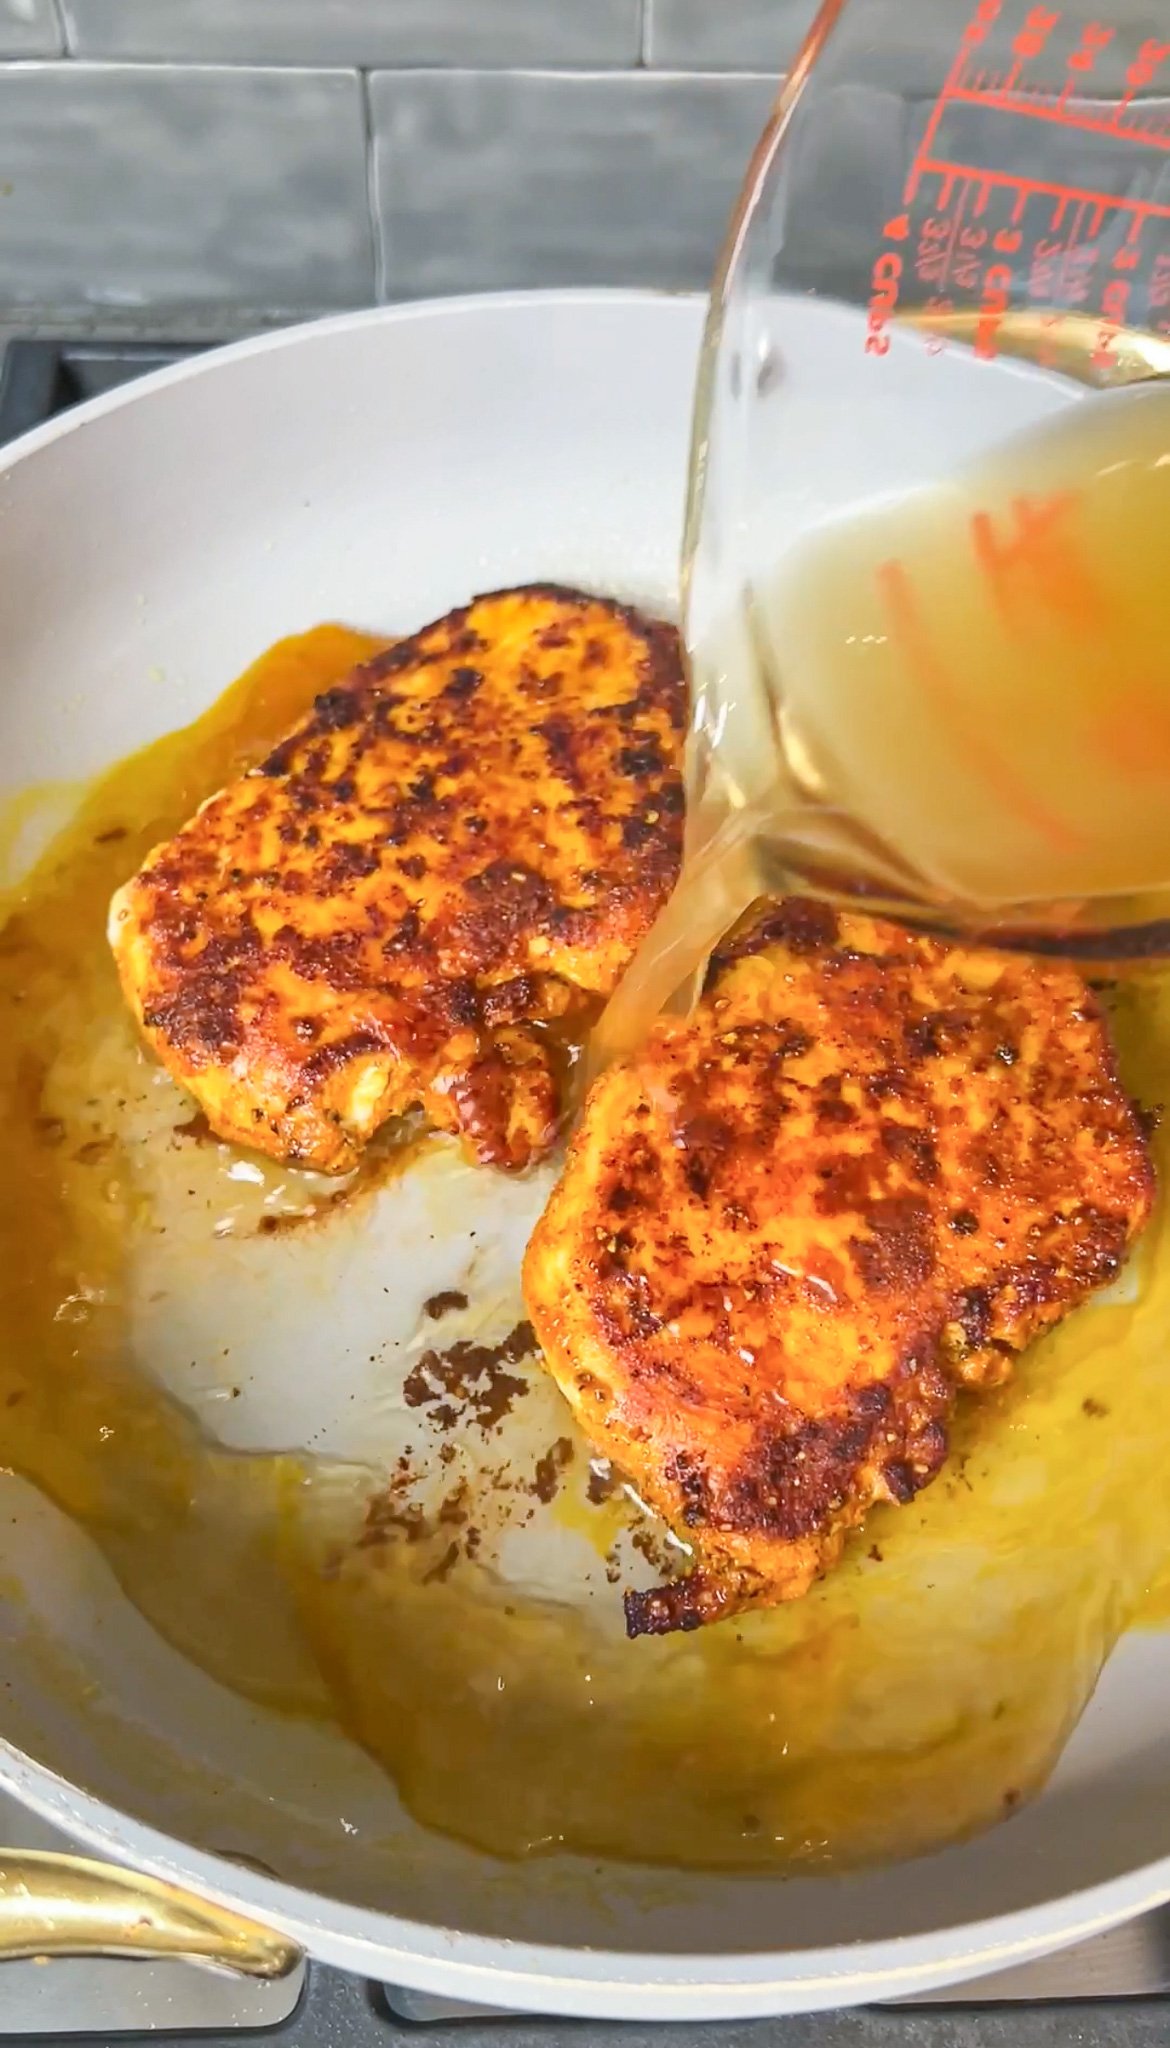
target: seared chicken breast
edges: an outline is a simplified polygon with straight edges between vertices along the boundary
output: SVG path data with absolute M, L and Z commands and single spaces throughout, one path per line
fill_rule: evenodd
M 114 897 L 108 929 L 123 988 L 151 1049 L 196 1099 L 218 1136 L 324 1171 L 347 1171 L 383 1120 L 419 1103 L 478 1160 L 520 1169 L 552 1143 L 559 1113 L 555 1024 L 572 1033 L 572 1012 L 609 993 L 673 884 L 680 860 L 683 801 L 680 767 L 685 691 L 676 632 L 619 604 L 543 585 L 485 596 L 389 649 L 318 698 L 311 712 L 258 767 L 212 798 Z
M 795 898 L 771 908 L 715 961 L 703 1002 L 689 1022 L 660 1021 L 639 1056 L 606 1072 L 592 1090 L 562 1176 L 527 1251 L 524 1294 L 547 1363 L 590 1440 L 693 1547 L 691 1576 L 625 1597 L 629 1633 L 662 1633 L 804 1594 L 875 1500 L 905 1502 L 936 1475 L 947 1454 L 947 1419 L 959 1389 L 1002 1382 L 1021 1347 L 1115 1274 L 1152 1205 L 1152 1172 L 1141 1125 L 1118 1082 L 1106 1027 L 1094 998 L 1073 970 L 937 940 Z

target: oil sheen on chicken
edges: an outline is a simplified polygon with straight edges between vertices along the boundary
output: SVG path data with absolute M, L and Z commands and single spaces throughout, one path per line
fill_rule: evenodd
M 1073 970 L 919 937 L 888 924 L 795 898 L 773 907 L 717 959 L 702 1003 L 689 1023 L 660 1021 L 640 1055 L 607 1071 L 592 1090 L 563 1174 L 528 1249 L 524 1292 L 546 1361 L 589 1437 L 692 1546 L 691 1576 L 625 1597 L 629 1633 L 660 1633 L 803 1595 L 876 1500 L 905 1502 L 936 1475 L 947 1454 L 947 1419 L 958 1389 L 1002 1382 L 1022 1346 L 1115 1274 L 1152 1205 L 1152 1174 L 1141 1124 L 1117 1081 L 1110 1041 L 1095 999 Z
M 346 1171 L 385 1119 L 421 1102 L 436 1125 L 458 1134 L 474 1159 L 520 1169 L 552 1144 L 559 1111 L 555 1025 L 571 1035 L 574 1012 L 609 994 L 679 870 L 683 801 L 680 765 L 685 689 L 675 631 L 614 603 L 542 585 L 488 595 L 390 648 L 318 698 L 312 711 L 263 763 L 207 802 L 177 837 L 158 847 L 113 900 L 109 933 L 125 993 L 155 1054 L 197 1100 L 217 1135 L 325 1171 Z

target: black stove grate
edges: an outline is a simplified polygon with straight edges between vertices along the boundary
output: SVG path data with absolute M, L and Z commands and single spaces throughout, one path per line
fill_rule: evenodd
M 209 347 L 208 343 L 102 341 L 17 338 L 7 344 L 0 369 L 0 445 L 83 401 L 101 395 L 144 374 L 181 361 Z
M 637 2024 L 525 2017 L 412 2022 L 395 2017 L 380 1987 L 328 1971 L 312 1972 L 300 2004 L 287 2022 L 253 2037 L 275 2048 L 1074 2048 L 1166 2048 L 1170 2040 L 1170 2014 L 1165 2000 L 1139 1999 L 977 2007 L 950 2006 L 933 2010 L 867 2008 L 734 2023 Z M 208 2035 L 168 2034 L 166 2048 L 218 2048 Z

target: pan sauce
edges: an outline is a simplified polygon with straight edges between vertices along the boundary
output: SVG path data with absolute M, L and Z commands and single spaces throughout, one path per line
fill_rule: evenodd
M 516 1509 L 495 1499 L 485 1458 L 422 1519 L 387 1512 L 380 1478 L 306 1453 L 246 1454 L 219 1449 L 133 1358 L 133 1275 L 154 1233 L 185 1231 L 210 1289 L 223 1230 L 263 1230 L 296 1215 L 340 1233 L 394 1166 L 431 1167 L 412 1133 L 367 1176 L 341 1186 L 175 1137 L 183 1100 L 138 1050 L 103 937 L 107 899 L 151 844 L 278 736 L 313 695 L 378 643 L 329 626 L 278 645 L 196 723 L 104 775 L 10 903 L 0 938 L 0 1106 L 7 1150 L 0 1197 L 0 1456 L 90 1531 L 137 1607 L 198 1664 L 251 1698 L 286 1711 L 336 1719 L 386 1763 L 418 1819 L 505 1855 L 554 1847 L 702 1867 L 850 1862 L 931 1847 L 1008 1812 L 1044 1779 L 1120 1630 L 1170 1613 L 1162 1575 L 1170 1555 L 1170 1500 L 1162 1477 L 1170 1420 L 1164 1334 L 1170 1320 L 1170 1250 L 1163 1204 L 1121 1284 L 1029 1352 L 1012 1387 L 963 1409 L 948 1471 L 910 1507 L 873 1513 L 840 1569 L 800 1604 L 684 1638 L 626 1644 L 616 1585 L 586 1601 L 564 1573 L 557 1600 L 533 1598 L 492 1570 L 495 1538 Z M 1144 1104 L 1170 1097 L 1170 979 L 1133 981 L 1112 999 L 1126 1079 Z M 524 1490 L 522 1519 L 556 1538 L 584 1531 L 602 1553 L 635 1521 L 620 1496 L 590 1505 L 580 1442 L 555 1488 Z M 532 1391 L 558 1443 L 574 1431 L 540 1374 Z M 486 1532 L 445 1570 L 452 1526 Z M 1160 1176 L 1170 1167 L 1170 1124 L 1154 1140 Z M 508 1414 L 500 1425 L 505 1449 L 520 1425 Z

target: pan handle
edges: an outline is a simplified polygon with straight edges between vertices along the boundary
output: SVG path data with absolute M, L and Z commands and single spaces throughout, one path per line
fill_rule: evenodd
M 287 1976 L 302 1959 L 302 1952 L 287 1936 L 169 1883 L 73 1854 L 0 1849 L 0 1961 L 71 1956 L 94 1956 L 198 1961 L 249 1977 L 274 1980 Z

